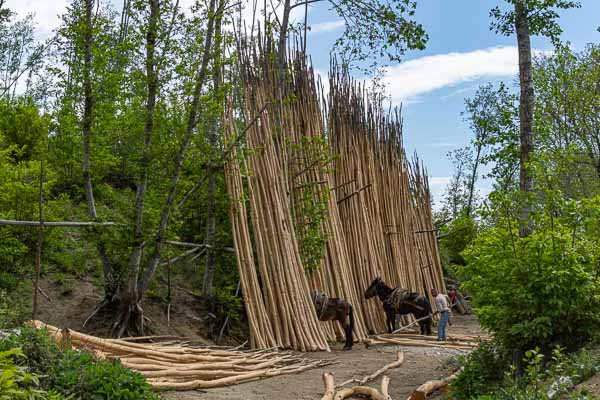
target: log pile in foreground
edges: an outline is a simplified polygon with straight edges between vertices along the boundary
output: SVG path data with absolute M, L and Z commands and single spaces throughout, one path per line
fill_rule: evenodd
M 96 357 L 106 359 L 118 359 L 126 367 L 145 376 L 149 384 L 156 390 L 191 390 L 223 387 L 274 376 L 300 373 L 307 370 L 331 364 L 331 361 L 311 360 L 298 357 L 290 353 L 271 350 L 262 350 L 244 351 L 231 349 L 202 347 L 191 347 L 173 340 L 163 343 L 141 343 L 120 339 L 103 339 L 67 329 L 62 330 L 39 321 L 28 321 L 29 325 L 39 329 L 44 328 L 62 345 L 93 353 Z

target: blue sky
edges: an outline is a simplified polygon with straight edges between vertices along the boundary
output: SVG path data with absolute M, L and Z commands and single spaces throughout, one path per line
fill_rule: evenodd
M 409 153 L 417 151 L 429 169 L 431 189 L 437 199 L 452 174 L 452 167 L 446 156 L 447 151 L 466 145 L 471 137 L 468 127 L 461 117 L 465 97 L 473 96 L 478 86 L 487 83 L 504 81 L 515 86 L 517 70 L 516 38 L 499 36 L 489 30 L 489 10 L 497 4 L 504 4 L 503 0 L 418 0 L 416 19 L 423 24 L 430 38 L 426 51 L 407 53 L 402 63 L 390 66 L 384 78 L 393 102 L 398 105 L 403 104 L 405 128 L 405 144 Z M 313 27 L 307 42 L 315 67 L 323 73 L 327 72 L 332 43 L 343 33 L 343 25 L 337 16 L 323 4 L 310 8 L 309 24 Z M 600 24 L 600 0 L 581 0 L 582 8 L 562 12 L 560 23 L 564 30 L 563 39 L 571 42 L 574 48 L 581 49 L 589 42 L 600 42 L 600 34 L 596 30 Z M 28 12 L 35 12 L 40 37 L 48 35 L 58 24 L 57 15 L 63 12 L 69 0 L 7 0 L 6 6 L 23 15 Z M 546 40 L 534 37 L 533 46 L 540 51 L 550 51 L 553 46 Z M 490 183 L 480 182 L 480 188 L 484 194 Z M 194 0 L 180 0 L 181 6 L 188 6 Z M 123 0 L 112 0 L 119 10 Z
M 401 64 L 389 66 L 386 77 L 389 91 L 394 103 L 403 102 L 405 143 L 408 152 L 417 151 L 428 168 L 433 195 L 438 200 L 452 173 L 452 166 L 446 156 L 446 152 L 468 144 L 471 137 L 468 127 L 460 114 L 464 107 L 464 98 L 473 96 L 479 86 L 488 82 L 498 83 L 502 80 L 515 87 L 517 81 L 517 71 L 516 38 L 500 36 L 489 30 L 489 12 L 495 5 L 505 3 L 498 0 L 420 0 L 418 4 L 416 19 L 423 24 L 430 38 L 425 51 L 407 53 Z M 574 49 L 581 49 L 589 42 L 600 42 L 600 34 L 596 30 L 600 24 L 600 0 L 583 0 L 581 9 L 569 10 L 561 13 L 560 23 L 564 31 L 562 38 L 571 42 Z M 343 31 L 343 27 L 323 32 L 322 27 L 333 27 L 338 19 L 333 13 L 315 8 L 309 15 L 311 23 L 317 27 L 317 32 L 310 35 L 308 44 L 316 67 L 324 72 L 327 68 L 331 44 Z M 533 38 L 533 47 L 540 51 L 552 51 L 552 46 L 547 39 Z M 489 189 L 490 183 L 481 181 L 479 187 L 484 195 Z

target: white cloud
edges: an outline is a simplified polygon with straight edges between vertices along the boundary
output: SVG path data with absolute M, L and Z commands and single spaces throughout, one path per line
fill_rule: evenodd
M 441 203 L 445 188 L 452 178 L 450 177 L 429 177 L 429 186 L 432 198 L 434 202 L 433 210 L 437 210 L 441 209 Z
M 335 20 L 337 21 L 331 21 L 320 23 L 314 24 L 310 26 L 310 33 L 312 34 L 316 34 L 328 32 L 337 30 L 345 26 L 345 25 L 344 21 L 340 20 Z
M 512 76 L 518 74 L 518 55 L 516 46 L 503 46 L 476 50 L 469 52 L 455 52 L 417 58 L 388 68 L 384 75 L 384 82 L 388 85 L 388 89 L 394 102 L 410 102 L 419 96 L 445 87 L 449 87 L 483 78 Z
M 28 14 L 34 14 L 34 19 L 37 24 L 37 34 L 39 38 L 45 38 L 51 35 L 52 31 L 59 26 L 59 15 L 64 13 L 69 2 L 68 0 L 6 0 L 5 7 L 17 13 L 17 17 L 21 18 Z

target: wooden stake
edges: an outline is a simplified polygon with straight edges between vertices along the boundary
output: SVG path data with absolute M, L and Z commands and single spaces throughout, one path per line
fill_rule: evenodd
M 43 160 L 40 160 L 39 194 L 38 201 L 39 216 L 38 235 L 36 248 L 35 269 L 35 273 L 33 295 L 32 318 L 35 319 L 37 315 L 37 310 L 39 286 L 39 281 L 41 270 L 41 262 L 44 233 L 43 208 L 43 193 L 44 171 L 44 167 Z

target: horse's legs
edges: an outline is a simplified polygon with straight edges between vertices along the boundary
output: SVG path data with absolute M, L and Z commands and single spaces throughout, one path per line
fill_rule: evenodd
M 394 320 L 395 314 L 391 310 L 386 313 L 387 315 L 387 324 L 389 331 L 389 333 L 392 333 L 394 329 L 395 325 Z
M 351 350 L 353 345 L 352 328 L 350 321 L 347 321 L 348 316 L 344 316 L 342 320 L 342 318 L 338 319 L 344 331 L 345 337 L 345 344 L 343 348 L 345 350 Z
M 349 324 L 345 322 L 341 324 L 345 334 L 345 343 L 344 350 L 348 349 L 348 350 L 352 349 L 353 342 L 351 329 L 350 324 Z

